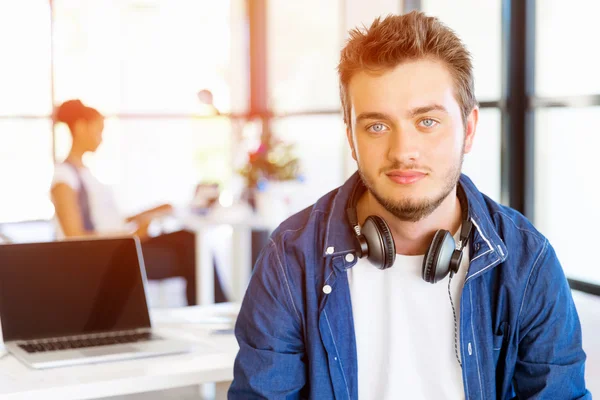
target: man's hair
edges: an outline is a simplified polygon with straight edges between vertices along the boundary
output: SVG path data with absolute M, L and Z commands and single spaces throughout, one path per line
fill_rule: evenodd
M 349 81 L 359 71 L 384 72 L 393 68 L 404 62 L 422 59 L 429 59 L 442 62 L 448 67 L 454 80 L 456 101 L 460 104 L 463 124 L 477 103 L 475 99 L 471 55 L 456 34 L 435 17 L 430 17 L 421 12 L 414 11 L 404 15 L 389 15 L 382 20 L 378 18 L 367 28 L 350 30 L 350 37 L 342 51 L 338 68 L 340 83 L 340 93 L 345 124 L 350 128 L 351 108 L 348 90 Z

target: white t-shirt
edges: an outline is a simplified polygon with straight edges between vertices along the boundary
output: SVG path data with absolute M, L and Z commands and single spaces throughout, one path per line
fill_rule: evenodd
M 94 225 L 95 231 L 102 234 L 122 234 L 127 231 L 127 227 L 123 218 L 119 211 L 112 192 L 109 187 L 98 181 L 88 168 L 79 168 L 79 173 L 87 191 L 91 219 Z M 74 191 L 79 192 L 80 182 L 72 166 L 64 163 L 55 165 L 52 187 L 59 183 L 64 183 L 71 187 Z M 58 239 L 65 236 L 55 215 L 54 220 Z
M 374 399 L 465 399 L 461 369 L 456 358 L 454 343 L 454 320 L 448 292 L 448 277 L 432 285 L 421 278 L 423 255 L 413 256 L 396 255 L 395 263 L 391 268 L 382 271 L 370 264 L 366 258 L 359 259 L 356 265 L 348 271 L 357 346 L 359 399 L 363 400 Z M 457 314 L 457 331 L 460 323 L 459 304 L 469 262 L 469 245 L 464 251 L 461 266 L 452 279 L 451 286 L 452 297 Z M 455 241 L 459 240 L 460 230 L 455 234 Z

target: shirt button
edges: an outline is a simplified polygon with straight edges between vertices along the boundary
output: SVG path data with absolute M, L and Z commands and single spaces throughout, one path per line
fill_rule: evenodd
M 325 285 L 323 288 L 323 292 L 326 294 L 330 294 L 332 290 L 331 286 L 329 285 Z
M 326 253 L 329 254 L 333 254 L 334 252 L 334 247 L 330 246 L 328 248 L 327 246 Z
M 469 342 L 468 345 L 468 352 L 471 357 L 472 354 L 472 349 L 471 342 Z
M 350 263 L 351 262 L 353 262 L 355 257 L 354 256 L 354 255 L 350 253 L 345 256 L 345 260 Z

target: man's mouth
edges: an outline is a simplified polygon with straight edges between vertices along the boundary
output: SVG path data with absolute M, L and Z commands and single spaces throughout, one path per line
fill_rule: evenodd
M 398 184 L 406 185 L 415 183 L 419 181 L 425 177 L 427 174 L 419 171 L 411 170 L 397 170 L 391 171 L 386 173 L 389 179 Z

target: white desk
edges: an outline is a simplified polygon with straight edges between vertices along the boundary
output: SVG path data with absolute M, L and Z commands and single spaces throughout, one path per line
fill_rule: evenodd
M 251 237 L 253 229 L 274 229 L 267 222 L 255 216 L 250 216 L 242 218 L 224 215 L 205 217 L 191 213 L 181 214 L 179 218 L 186 228 L 195 232 L 196 236 L 196 274 L 197 300 L 199 305 L 205 305 L 214 303 L 214 278 L 211 242 L 214 238 L 210 237 L 215 227 L 226 225 L 232 227 L 232 238 L 231 281 L 228 285 L 231 289 L 228 295 L 232 302 L 241 302 L 249 282 L 252 268 L 252 248 Z
M 14 400 L 53 399 L 86 399 L 146 392 L 216 382 L 216 399 L 225 399 L 228 388 L 233 377 L 233 364 L 238 348 L 236 340 L 232 334 L 213 334 L 211 330 L 230 327 L 230 324 L 218 323 L 219 318 L 223 319 L 239 311 L 239 304 L 226 303 L 210 306 L 155 310 L 151 313 L 154 325 L 159 333 L 168 334 L 190 340 L 201 346 L 209 345 L 210 349 L 206 352 L 195 351 L 185 354 L 114 362 L 91 365 L 40 370 L 30 369 L 12 356 L 8 355 L 0 359 L 0 399 Z

